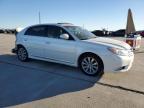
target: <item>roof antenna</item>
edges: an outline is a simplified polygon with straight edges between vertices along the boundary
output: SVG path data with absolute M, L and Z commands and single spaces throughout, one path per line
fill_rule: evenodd
M 39 16 L 38 14 L 39 20 L 39 24 L 41 24 L 41 14 L 39 10 Z

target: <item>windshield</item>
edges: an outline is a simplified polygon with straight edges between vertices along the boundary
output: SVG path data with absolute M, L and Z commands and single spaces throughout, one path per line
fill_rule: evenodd
M 92 33 L 87 30 L 80 28 L 82 27 L 74 26 L 65 26 L 65 28 L 66 28 L 74 35 L 79 39 L 81 40 L 85 40 L 93 38 L 96 38 L 96 36 Z

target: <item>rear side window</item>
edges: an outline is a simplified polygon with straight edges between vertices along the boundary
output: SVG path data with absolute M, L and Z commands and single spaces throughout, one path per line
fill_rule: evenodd
M 41 36 L 46 37 L 47 35 L 47 26 L 33 26 L 35 27 L 30 27 L 25 33 L 25 35 L 36 36 Z

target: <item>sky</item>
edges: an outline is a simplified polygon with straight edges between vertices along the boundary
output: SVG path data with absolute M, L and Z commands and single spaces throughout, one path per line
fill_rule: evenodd
M 128 9 L 131 8 L 133 15 L 135 25 L 137 30 L 144 30 L 144 0 L 0 0 L 0 27 L 3 28 L 9 28 L 26 27 L 34 24 L 38 24 L 39 22 L 38 14 L 40 11 L 41 15 L 41 22 L 44 23 L 52 23 L 65 22 L 72 23 L 76 25 L 81 26 L 89 30 L 101 29 L 105 28 L 109 30 L 116 30 L 126 28 L 127 17 Z

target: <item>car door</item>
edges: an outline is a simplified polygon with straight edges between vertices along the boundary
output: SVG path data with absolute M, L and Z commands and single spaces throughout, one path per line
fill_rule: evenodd
M 30 56 L 35 57 L 44 57 L 44 48 L 45 44 L 44 41 L 47 37 L 47 26 L 45 25 L 42 25 L 38 26 L 34 26 L 29 28 L 25 33 L 24 41 L 26 48 L 27 49 Z
M 76 43 L 76 42 L 70 34 L 68 34 L 68 32 L 62 28 L 57 26 L 48 26 L 48 38 L 46 40 L 45 53 L 45 57 L 56 61 L 69 63 L 73 64 L 75 61 L 77 52 Z M 60 39 L 60 35 L 66 33 L 70 36 L 69 40 Z

